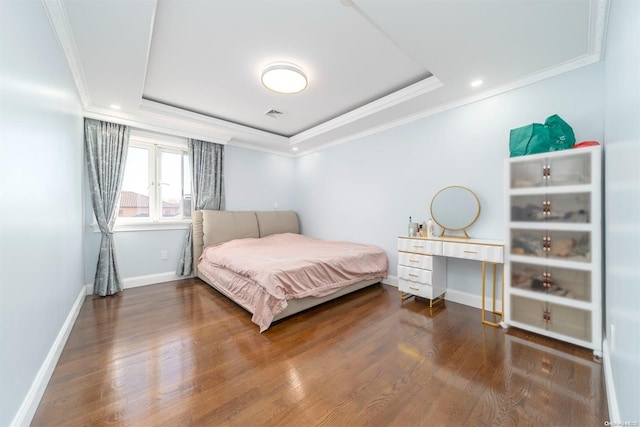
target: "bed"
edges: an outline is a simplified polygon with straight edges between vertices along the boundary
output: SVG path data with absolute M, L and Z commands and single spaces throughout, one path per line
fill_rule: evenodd
M 265 331 L 273 322 L 376 283 L 387 277 L 388 269 L 388 260 L 383 250 L 375 246 L 343 242 L 330 242 L 314 239 L 301 235 L 297 214 L 293 211 L 222 211 L 204 210 L 193 212 L 193 233 L 194 271 L 195 275 L 252 314 L 252 321 L 260 327 L 260 332 Z

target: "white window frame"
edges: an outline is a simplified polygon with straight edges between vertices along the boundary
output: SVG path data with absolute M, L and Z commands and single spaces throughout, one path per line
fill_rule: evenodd
M 148 167 L 149 173 L 149 217 L 117 217 L 113 232 L 132 231 L 169 230 L 174 229 L 188 229 L 192 221 L 191 218 L 178 219 L 168 218 L 162 218 L 162 208 L 160 204 L 160 188 L 158 168 L 162 153 L 188 154 L 188 140 L 184 138 L 174 137 L 136 129 L 132 129 L 130 133 L 129 147 L 137 147 L 150 150 Z M 94 232 L 100 232 L 97 222 L 94 215 L 93 226 Z

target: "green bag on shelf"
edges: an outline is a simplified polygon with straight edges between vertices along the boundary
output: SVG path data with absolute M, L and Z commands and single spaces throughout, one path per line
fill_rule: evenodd
M 552 151 L 568 149 L 573 147 L 575 143 L 575 136 L 572 128 L 561 118 L 557 115 L 552 115 L 546 119 L 544 125 L 547 127 L 549 135 L 549 151 Z
M 528 154 L 532 154 L 541 153 L 549 151 L 549 131 L 543 124 L 537 123 L 533 123 L 522 127 L 511 130 L 509 143 L 510 151 L 510 157 L 522 156 Z
M 544 124 L 534 123 L 518 128 L 511 130 L 509 143 L 510 151 L 510 157 L 514 157 L 526 155 L 566 149 L 573 147 L 575 143 L 575 137 L 572 128 L 561 118 L 557 115 L 552 115 L 546 119 Z

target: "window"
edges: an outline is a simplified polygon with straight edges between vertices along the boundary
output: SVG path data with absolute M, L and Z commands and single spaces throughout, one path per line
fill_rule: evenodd
M 141 224 L 183 221 L 191 218 L 191 184 L 188 155 L 186 143 L 182 140 L 177 143 L 175 138 L 167 139 L 157 136 L 151 137 L 139 135 L 132 130 L 129 144 L 121 193 L 117 224 Z

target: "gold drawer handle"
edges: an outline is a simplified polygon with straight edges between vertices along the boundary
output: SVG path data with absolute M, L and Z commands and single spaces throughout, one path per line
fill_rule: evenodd
M 474 254 L 478 252 L 474 251 L 464 250 L 464 253 L 472 253 Z
M 421 261 L 417 260 L 410 259 L 409 262 L 419 263 Z
M 424 246 L 420 245 L 413 245 L 414 248 L 424 248 Z
M 410 272 L 409 276 L 414 277 L 419 277 L 419 276 L 415 274 L 411 274 Z
M 413 287 L 410 286 L 409 288 L 413 290 L 419 291 L 421 289 Z

